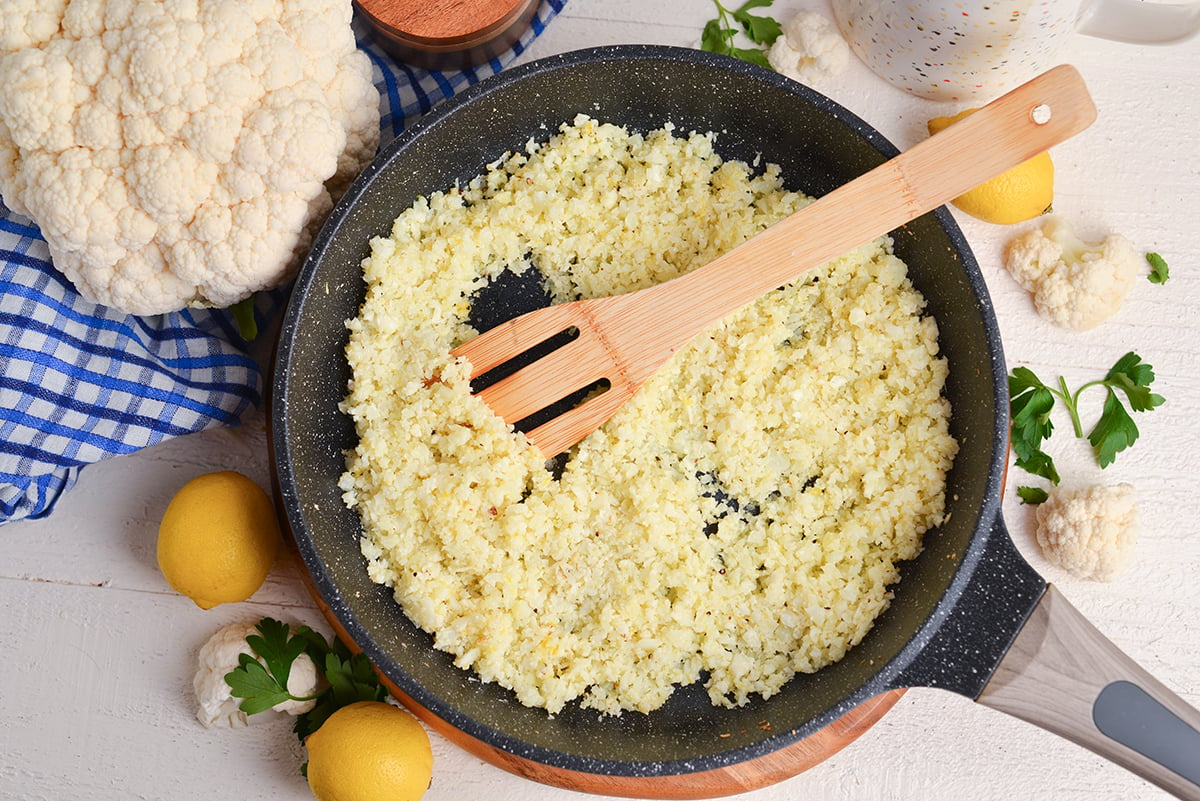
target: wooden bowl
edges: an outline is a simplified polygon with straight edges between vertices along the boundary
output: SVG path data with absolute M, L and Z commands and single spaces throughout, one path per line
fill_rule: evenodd
M 372 29 L 382 47 L 397 59 L 418 67 L 434 70 L 464 69 L 496 57 L 513 46 L 528 27 L 534 16 L 539 0 L 355 0 L 354 4 Z

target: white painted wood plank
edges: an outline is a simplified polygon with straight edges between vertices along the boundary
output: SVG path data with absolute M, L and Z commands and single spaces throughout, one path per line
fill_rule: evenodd
M 233 467 L 270 486 L 262 415 L 240 428 L 205 432 L 90 468 L 50 519 L 0 528 L 0 704 L 0 799 L 303 799 L 311 796 L 296 770 L 304 755 L 286 720 L 259 724 L 247 730 L 206 731 L 194 720 L 190 686 L 195 650 L 222 623 L 267 615 L 322 626 L 294 561 L 284 558 L 253 601 L 205 612 L 169 591 L 154 562 L 157 520 L 175 489 L 196 473 Z M 1200 236 L 1200 149 L 1194 145 L 1200 116 L 1200 39 L 1176 48 L 1138 48 L 1076 37 L 1063 57 L 1082 68 L 1102 113 L 1093 130 L 1054 151 L 1058 174 L 1055 208 L 1088 238 L 1121 231 L 1141 249 L 1159 249 L 1172 265 L 1172 280 L 1163 288 L 1140 282 L 1117 318 L 1090 333 L 1065 333 L 1042 321 L 999 262 L 1004 242 L 1014 232 L 955 213 L 988 280 L 1010 365 L 1027 364 L 1046 379 L 1061 373 L 1076 384 L 1099 374 L 1132 347 L 1155 366 L 1166 406 L 1138 420 L 1143 441 L 1101 474 L 1083 443 L 1054 442 L 1055 459 L 1076 480 L 1132 481 L 1139 489 L 1145 530 L 1131 571 L 1109 585 L 1079 581 L 1046 563 L 1036 549 L 1030 511 L 1015 501 L 1013 472 L 1003 511 L 1014 540 L 1028 559 L 1115 642 L 1194 704 L 1200 704 L 1200 585 L 1194 578 L 1200 554 L 1200 277 L 1195 254 Z M 945 692 L 913 689 L 882 722 L 843 752 L 791 781 L 743 796 L 754 801 L 937 799 L 1053 798 L 1057 801 L 1151 801 L 1165 796 L 1137 778 L 1067 742 Z M 713 9 L 709 0 L 570 0 L 565 11 L 530 49 L 527 59 L 579 47 L 635 41 L 692 46 Z M 925 138 L 925 119 L 960 108 L 909 97 L 853 62 L 845 76 L 817 88 L 854 111 L 903 148 Z M 427 800 L 565 801 L 579 795 L 534 784 L 494 769 L 435 736 L 435 776 Z M 776 0 L 775 9 L 828 8 L 826 0 Z

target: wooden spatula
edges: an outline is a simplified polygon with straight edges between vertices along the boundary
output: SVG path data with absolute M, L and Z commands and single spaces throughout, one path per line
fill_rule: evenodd
M 606 380 L 610 388 L 527 432 L 529 439 L 547 458 L 564 451 L 599 427 L 666 361 L 700 331 L 771 290 L 795 280 L 801 273 L 906 223 L 1083 130 L 1093 122 L 1097 112 L 1076 69 L 1062 65 L 1034 79 L 882 165 L 831 192 L 706 265 L 670 281 L 631 293 L 550 306 L 512 319 L 453 349 L 452 355 L 470 360 L 474 379 L 563 331 L 578 330 L 575 339 L 477 393 L 506 422 L 514 424 L 578 391 Z

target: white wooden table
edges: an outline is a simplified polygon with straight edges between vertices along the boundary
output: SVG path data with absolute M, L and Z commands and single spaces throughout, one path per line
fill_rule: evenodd
M 298 769 L 305 756 L 286 720 L 267 721 L 242 730 L 205 730 L 195 721 L 191 684 L 196 650 L 209 635 L 226 622 L 270 615 L 328 630 L 302 585 L 298 564 L 282 560 L 252 601 L 204 612 L 169 590 L 154 564 L 157 523 L 171 495 L 189 477 L 215 469 L 238 468 L 269 487 L 265 424 L 260 414 L 241 427 L 189 436 L 90 468 L 49 519 L 5 526 L 0 534 L 0 799 L 302 799 L 311 797 Z M 1117 644 L 1192 703 L 1200 706 L 1200 310 L 1200 140 L 1200 39 L 1170 48 L 1135 47 L 1076 37 L 1064 57 L 1083 71 L 1101 111 L 1096 126 L 1053 152 L 1058 171 L 1055 207 L 1086 239 L 1119 230 L 1143 250 L 1159 250 L 1172 266 L 1172 279 L 1162 288 L 1140 280 L 1119 315 L 1091 333 L 1066 333 L 1041 320 L 999 263 L 1002 243 L 1015 232 L 957 215 L 985 273 L 997 310 L 1009 365 L 1027 364 L 1046 379 L 1063 373 L 1073 384 L 1099 375 L 1131 348 L 1153 365 L 1166 406 L 1138 419 L 1143 439 L 1101 475 L 1083 442 L 1060 442 L 1052 449 L 1064 473 L 1080 481 L 1130 481 L 1138 487 L 1144 527 L 1134 566 L 1111 585 L 1077 580 L 1044 563 L 1034 539 L 1031 513 L 1014 499 L 1012 475 L 1004 512 L 1019 549 Z M 1059 801 L 1125 801 L 1166 797 L 1147 783 L 1063 740 L 939 690 L 912 690 L 882 721 L 838 755 L 789 781 L 745 795 L 746 799 L 1055 799 Z M 574 0 L 524 57 L 534 58 L 584 46 L 645 42 L 693 46 L 713 9 L 709 0 Z M 844 76 L 817 87 L 861 116 L 903 149 L 924 138 L 925 119 L 961 108 L 910 97 L 878 79 L 856 60 Z M 493 768 L 435 736 L 435 771 L 428 801 L 564 801 L 575 793 L 531 783 Z M 777 0 L 777 8 L 826 7 L 825 0 Z

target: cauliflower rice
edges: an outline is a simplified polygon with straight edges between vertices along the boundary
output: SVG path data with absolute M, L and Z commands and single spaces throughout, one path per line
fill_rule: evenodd
M 958 447 L 948 432 L 949 404 L 941 394 L 948 367 L 938 355 L 937 329 L 886 236 L 841 257 L 725 319 L 682 350 L 606 425 L 577 446 L 559 479 L 540 454 L 469 392 L 469 365 L 448 352 L 476 333 L 467 321 L 472 295 L 504 270 L 539 269 L 556 302 L 628 291 L 666 280 L 704 264 L 809 201 L 783 188 L 778 169 L 721 160 L 708 133 L 676 136 L 670 126 L 644 136 L 581 116 L 547 141 L 499 160 L 471 184 L 422 198 L 397 218 L 390 237 L 375 239 L 363 267 L 368 288 L 346 352 L 354 374 L 344 407 L 360 437 L 340 486 L 363 522 L 362 548 L 372 580 L 391 587 L 402 610 L 463 668 L 512 690 L 522 703 L 556 712 L 573 700 L 606 713 L 655 710 L 681 685 L 703 681 L 714 704 L 737 705 L 774 694 L 797 672 L 811 672 L 842 658 L 869 630 L 899 577 L 896 562 L 919 554 L 922 534 L 943 517 L 945 476 Z

